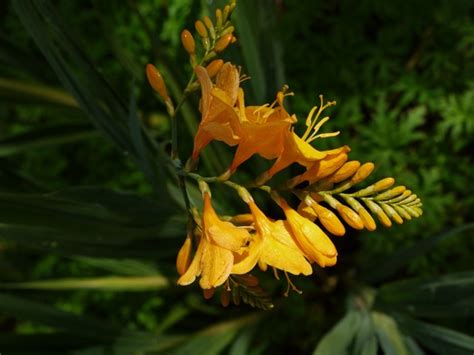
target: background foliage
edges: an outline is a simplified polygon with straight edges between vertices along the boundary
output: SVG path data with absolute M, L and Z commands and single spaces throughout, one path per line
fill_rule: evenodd
M 424 217 L 390 229 L 379 228 L 373 233 L 355 231 L 336 241 L 341 256 L 337 267 L 316 271 L 315 278 L 295 280 L 304 293 L 281 299 L 282 288 L 270 278 L 262 281 L 275 297 L 275 310 L 260 313 L 244 305 L 222 309 L 217 300 L 205 302 L 196 287 L 175 287 L 174 256 L 184 237 L 185 227 L 181 197 L 170 174 L 166 154 L 170 127 L 163 107 L 153 95 L 144 78 L 144 64 L 154 62 L 164 74 L 172 94 L 177 95 L 191 72 L 178 35 L 201 15 L 213 13 L 215 2 L 185 0 L 121 1 L 20 1 L 0 2 L 0 282 L 0 351 L 7 353 L 33 353 L 59 351 L 84 354 L 121 353 L 216 353 L 245 354 L 276 353 L 376 353 L 378 346 L 384 353 L 466 353 L 473 350 L 474 275 L 472 270 L 474 191 L 473 183 L 474 113 L 474 4 L 469 1 L 344 1 L 240 1 L 234 20 L 239 41 L 225 56 L 238 64 L 253 78 L 245 83 L 249 104 L 270 101 L 284 82 L 297 94 L 289 102 L 296 115 L 303 118 L 321 94 L 339 104 L 331 110 L 330 129 L 343 132 L 330 146 L 351 145 L 353 158 L 377 163 L 376 177 L 392 176 L 418 193 L 424 204 Z M 196 96 L 184 107 L 180 119 L 181 155 L 189 155 L 198 117 Z M 203 157 L 203 176 L 221 173 L 230 161 L 231 151 L 213 143 Z M 223 190 L 219 202 L 222 213 L 231 214 L 241 206 Z M 253 159 L 242 167 L 250 172 L 264 162 Z

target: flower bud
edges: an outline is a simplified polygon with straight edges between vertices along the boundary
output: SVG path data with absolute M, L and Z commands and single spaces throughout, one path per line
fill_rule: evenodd
M 149 83 L 154 90 L 161 96 L 164 101 L 168 101 L 169 99 L 169 95 L 168 95 L 166 86 L 164 82 L 163 78 L 157 68 L 152 64 L 147 64 L 146 69 L 146 73 Z
M 196 30 L 201 37 L 206 38 L 208 37 L 208 32 L 203 22 L 199 20 L 198 19 L 195 23 L 195 26 Z
M 203 294 L 205 299 L 208 300 L 212 298 L 215 293 L 215 288 L 212 288 L 208 289 L 203 289 Z
M 398 224 L 403 224 L 403 220 L 393 207 L 387 204 L 382 203 L 381 206 L 385 213 L 394 221 Z
M 314 202 L 311 206 L 314 210 L 321 223 L 329 233 L 338 236 L 343 236 L 345 233 L 345 228 L 339 219 L 333 212 L 326 208 Z
M 206 70 L 210 78 L 213 78 L 219 71 L 222 67 L 224 63 L 225 62 L 221 59 L 216 59 L 206 66 Z
M 351 181 L 352 184 L 356 184 L 364 180 L 371 174 L 374 169 L 374 165 L 371 161 L 367 163 L 363 164 L 356 172 L 352 178 Z
M 377 201 L 381 201 L 385 200 L 390 199 L 399 195 L 405 192 L 406 188 L 405 186 L 396 186 L 396 187 L 382 193 L 376 196 L 375 198 Z
M 184 243 L 180 249 L 177 256 L 176 265 L 177 271 L 180 276 L 184 274 L 187 270 L 191 262 L 191 257 L 192 243 L 191 236 L 189 233 L 186 238 Z
M 362 230 L 364 228 L 364 224 L 362 220 L 358 214 L 350 208 L 342 204 L 339 204 L 336 208 L 339 214 L 344 220 L 347 224 L 348 224 L 353 228 L 358 230 Z
M 222 20 L 222 13 L 221 9 L 216 9 L 216 25 L 219 30 L 222 26 L 223 21 Z
M 392 186 L 395 182 L 395 181 L 392 177 L 388 177 L 381 180 L 380 180 L 374 184 L 374 191 L 376 191 L 376 192 L 385 190 Z
M 386 227 L 390 227 L 392 224 L 391 220 L 389 218 L 382 209 L 381 207 L 371 200 L 365 199 L 364 201 L 367 206 L 377 217 L 382 224 Z
M 361 165 L 359 161 L 350 161 L 346 163 L 342 166 L 342 167 L 329 178 L 332 182 L 337 183 L 338 183 L 345 180 L 353 175 L 354 175 Z
M 212 40 L 213 39 L 215 38 L 215 29 L 211 19 L 207 16 L 205 16 L 203 20 L 204 20 L 204 23 L 208 30 L 209 34 Z
M 411 215 L 404 210 L 401 206 L 394 205 L 393 207 L 398 213 L 403 218 L 407 220 L 411 220 L 412 219 Z
M 357 212 L 362 220 L 366 229 L 369 231 L 373 231 L 376 230 L 376 224 L 373 218 L 370 214 L 366 209 L 362 207 Z
M 221 296 L 220 297 L 221 303 L 223 307 L 227 307 L 230 303 L 231 292 L 224 287 L 221 292 Z
M 215 49 L 216 52 L 220 52 L 226 49 L 229 44 L 231 40 L 233 35 L 230 33 L 229 33 L 219 39 L 216 44 L 214 49 Z
M 231 43 L 232 44 L 236 43 L 237 42 L 237 38 L 234 36 L 232 36 Z
M 228 5 L 227 4 L 224 8 L 222 17 L 223 23 L 225 23 L 229 16 L 230 12 L 230 6 Z
M 196 48 L 194 39 L 191 33 L 187 30 L 183 30 L 181 34 L 181 38 L 182 44 L 184 48 L 188 54 L 193 55 L 195 54 L 195 50 Z

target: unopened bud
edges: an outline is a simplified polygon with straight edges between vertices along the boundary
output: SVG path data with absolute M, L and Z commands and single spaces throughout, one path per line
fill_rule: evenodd
M 189 234 L 186 238 L 184 243 L 180 249 L 178 253 L 176 261 L 176 265 L 177 271 L 180 276 L 184 274 L 187 270 L 191 262 L 191 257 L 192 243 L 191 234 Z
M 356 184 L 364 180 L 371 174 L 374 169 L 374 165 L 371 161 L 367 163 L 363 164 L 356 172 L 352 178 L 351 181 L 352 184 Z
M 421 216 L 422 212 L 422 210 L 418 208 L 414 208 L 410 206 L 400 206 L 404 209 L 413 217 L 417 218 L 417 217 Z
M 416 201 L 418 198 L 416 194 L 413 194 L 398 202 L 397 201 L 397 205 L 402 205 L 410 203 Z
M 372 231 L 376 229 L 376 225 L 374 220 L 368 211 L 363 207 L 359 201 L 354 198 L 349 196 L 344 197 L 346 201 L 359 215 L 364 225 L 367 230 Z
M 228 27 L 221 33 L 221 37 L 228 34 L 232 34 L 234 31 L 235 30 L 234 26 L 230 26 Z
M 358 230 L 362 230 L 364 228 L 364 224 L 362 220 L 358 214 L 350 208 L 342 204 L 339 204 L 336 208 L 339 214 L 344 220 L 347 224 L 348 224 L 353 228 Z
M 216 25 L 219 30 L 221 28 L 223 23 L 222 18 L 222 13 L 221 9 L 216 9 Z
M 219 71 L 222 67 L 224 63 L 225 62 L 221 59 L 215 59 L 217 60 L 213 60 L 208 66 L 207 64 L 206 70 L 210 78 L 213 78 Z
M 346 163 L 337 171 L 329 178 L 331 182 L 338 183 L 345 180 L 350 177 L 354 175 L 361 165 L 359 161 L 350 161 Z
M 389 227 L 393 224 L 389 218 L 382 209 L 381 207 L 371 200 L 365 199 L 364 200 L 364 201 L 369 209 L 374 213 L 382 224 L 387 227 Z
M 373 218 L 370 214 L 366 209 L 362 207 L 362 208 L 357 211 L 357 212 L 362 220 L 366 229 L 369 231 L 372 231 L 376 230 L 376 224 Z
M 256 277 L 250 274 L 244 274 L 240 275 L 233 275 L 233 277 L 239 280 L 239 281 L 247 286 L 254 287 L 258 285 L 259 283 L 259 279 Z
M 423 214 L 423 210 L 420 208 L 416 206 L 410 206 L 414 212 L 415 212 L 419 215 L 417 216 L 421 216 Z
M 215 38 L 215 31 L 214 26 L 211 19 L 207 16 L 205 16 L 203 20 L 204 20 L 204 23 L 208 30 L 209 34 L 212 40 L 213 39 Z
M 234 36 L 232 36 L 231 43 L 232 44 L 236 43 L 237 42 L 237 38 Z
M 369 186 L 353 194 L 353 196 L 360 197 L 364 197 L 372 195 L 382 190 L 385 190 L 394 184 L 395 180 L 392 178 L 385 178 L 372 185 Z
M 402 224 L 403 222 L 403 220 L 393 207 L 387 204 L 383 204 L 382 202 L 381 206 L 385 213 L 394 221 L 398 224 Z
M 345 228 L 339 219 L 333 212 L 326 208 L 314 202 L 311 206 L 316 213 L 321 223 L 328 231 L 330 233 L 337 236 L 343 236 L 345 233 Z
M 217 42 L 214 48 L 216 52 L 220 52 L 226 49 L 229 44 L 231 40 L 233 35 L 231 34 L 226 34 L 226 35 L 220 38 Z
M 208 300 L 212 298 L 215 293 L 215 288 L 212 288 L 208 289 L 203 289 L 203 294 L 205 299 Z
M 380 180 L 374 184 L 374 189 L 376 192 L 385 190 L 392 186 L 395 182 L 394 178 L 390 177 Z
M 221 292 L 221 296 L 220 297 L 221 303 L 223 307 L 227 307 L 230 304 L 231 292 L 225 288 L 223 288 Z
M 403 193 L 406 189 L 406 187 L 404 186 L 396 186 L 396 187 L 382 193 L 376 196 L 375 198 L 377 201 L 381 201 L 394 198 L 395 197 Z
M 208 37 L 208 32 L 206 28 L 206 27 L 202 21 L 198 20 L 195 22 L 195 26 L 196 30 L 201 37 L 206 38 Z
M 227 4 L 224 8 L 222 17 L 223 23 L 225 23 L 229 16 L 230 12 L 230 6 L 228 5 Z
M 146 69 L 146 73 L 148 81 L 151 86 L 162 98 L 165 102 L 169 100 L 169 97 L 166 86 L 162 77 L 158 69 L 152 64 L 147 64 Z
M 187 30 L 183 30 L 181 34 L 181 38 L 182 44 L 184 48 L 188 54 L 193 55 L 195 54 L 195 50 L 196 48 L 194 39 L 191 33 Z
M 412 219 L 411 215 L 404 210 L 401 206 L 394 205 L 393 208 L 398 212 L 401 217 L 407 220 L 411 220 Z

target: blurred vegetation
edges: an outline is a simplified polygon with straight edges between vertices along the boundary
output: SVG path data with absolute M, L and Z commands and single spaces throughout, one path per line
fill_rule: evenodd
M 285 82 L 295 93 L 289 104 L 301 120 L 318 101 L 319 93 L 338 103 L 331 111 L 330 129 L 343 132 L 325 148 L 349 144 L 352 159 L 376 162 L 376 177 L 392 176 L 422 197 L 424 217 L 390 229 L 379 228 L 374 232 L 352 232 L 336 241 L 340 257 L 337 267 L 315 270 L 315 277 L 295 280 L 304 294 L 281 298 L 282 286 L 266 275 L 261 280 L 274 296 L 276 308 L 262 313 L 244 305 L 222 308 L 217 300 L 205 301 L 196 287 L 175 287 L 174 257 L 185 234 L 185 221 L 181 196 L 165 164 L 171 130 L 164 106 L 155 98 L 144 77 L 145 63 L 152 62 L 163 72 L 172 95 L 179 95 L 191 70 L 178 38 L 183 28 L 193 28 L 196 18 L 212 13 L 223 2 L 190 0 L 116 1 L 15 1 L 0 2 L 0 330 L 0 352 L 7 354 L 51 353 L 92 354 L 192 353 L 196 354 L 337 353 L 376 354 L 378 346 L 386 354 L 465 353 L 473 352 L 474 272 L 472 267 L 474 200 L 474 7 L 473 1 L 331 1 L 239 0 L 234 20 L 239 41 L 224 56 L 242 67 L 253 79 L 245 82 L 249 104 L 270 101 Z M 189 156 L 198 119 L 198 98 L 193 96 L 180 115 L 180 151 Z M 214 142 L 203 157 L 204 175 L 217 175 L 230 163 L 231 151 Z M 239 205 L 230 195 L 220 201 L 220 209 L 230 215 Z M 264 162 L 254 159 L 242 166 L 249 171 Z

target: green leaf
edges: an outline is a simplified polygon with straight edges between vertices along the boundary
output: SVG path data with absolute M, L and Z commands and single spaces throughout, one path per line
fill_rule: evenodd
M 360 311 L 349 311 L 320 341 L 313 353 L 313 355 L 323 355 L 330 354 L 337 355 L 350 354 L 350 347 L 361 325 L 362 317 Z
M 364 311 L 361 316 L 361 323 L 358 331 L 356 335 L 353 353 L 363 355 L 376 355 L 378 347 L 377 339 L 372 318 L 368 312 Z
M 162 276 L 144 276 L 140 277 L 112 277 L 90 278 L 76 278 L 49 280 L 36 281 L 12 283 L 0 283 L 0 288 L 5 289 L 23 289 L 46 290 L 58 291 L 65 290 L 74 290 L 78 289 L 118 291 L 139 291 L 155 290 L 165 288 L 169 286 L 169 282 L 168 279 Z
M 35 102 L 59 105 L 74 108 L 80 108 L 75 98 L 63 90 L 39 84 L 22 82 L 22 81 L 12 79 L 0 78 L 0 98 L 5 98 L 5 99 L 23 102 Z
M 404 341 L 403 337 L 399 330 L 397 325 L 394 319 L 385 314 L 377 312 L 371 312 L 371 314 L 379 341 L 380 344 L 385 354 L 390 355 L 407 355 L 408 353 Z
M 66 124 L 56 124 L 43 126 L 39 129 L 16 135 L 0 140 L 0 157 L 21 153 L 33 149 L 53 145 L 69 143 L 97 136 L 98 132 L 94 128 L 87 124 L 81 123 L 70 123 Z
M 463 232 L 474 229 L 474 223 L 469 223 L 439 234 L 428 239 L 420 240 L 411 246 L 400 249 L 388 256 L 384 256 L 383 260 L 375 260 L 367 265 L 361 272 L 363 279 L 372 283 L 381 281 L 391 276 L 416 257 L 423 255 L 435 247 L 439 243 L 443 241 L 454 237 Z
M 239 330 L 246 326 L 253 324 L 259 319 L 256 315 L 251 315 L 214 325 L 203 330 L 194 335 L 191 339 L 181 346 L 166 353 L 166 354 L 181 355 L 189 354 L 212 355 L 216 355 L 221 354 L 223 349 L 230 344 L 230 343 L 234 338 Z
M 405 336 L 405 344 L 409 355 L 424 355 L 425 353 L 413 339 L 413 338 Z
M 453 355 L 468 354 L 472 353 L 474 346 L 474 337 L 463 333 L 440 326 L 431 324 L 421 321 L 416 320 L 400 314 L 396 314 L 395 316 L 403 332 L 417 339 L 417 341 L 427 348 L 438 354 L 448 354 Z
M 140 257 L 153 258 L 173 255 L 179 247 L 180 240 L 174 237 L 185 235 L 185 215 L 172 204 L 160 204 L 154 201 L 130 194 L 114 192 L 106 189 L 80 188 L 47 195 L 0 194 L 0 239 L 24 244 L 31 247 L 78 255 L 109 257 Z
M 159 274 L 158 270 L 153 263 L 130 259 L 122 259 L 118 260 L 105 258 L 77 257 L 73 258 L 89 266 L 110 272 L 110 273 L 127 276 L 151 276 Z
M 0 313 L 7 314 L 13 316 L 18 319 L 27 320 L 37 324 L 49 326 L 64 331 L 69 331 L 81 336 L 89 336 L 102 341 L 110 341 L 119 333 L 119 329 L 113 325 L 84 316 L 81 316 L 62 311 L 52 306 L 11 295 L 0 293 Z
M 70 35 L 67 24 L 63 23 L 52 7 L 49 1 L 32 1 L 21 0 L 13 2 L 13 6 L 23 24 L 31 35 L 64 86 L 75 98 L 88 115 L 94 125 L 115 143 L 121 152 L 128 153 L 137 163 L 140 161 L 129 133 L 129 116 L 127 110 L 127 106 L 106 81 L 98 72 L 81 47 Z M 163 182 L 172 172 L 171 160 L 158 148 L 153 140 L 144 134 L 146 140 L 145 145 L 154 163 L 153 169 Z M 144 171 L 152 184 L 157 184 L 156 180 L 151 175 Z M 166 190 L 162 189 L 160 198 L 164 199 L 167 194 Z
M 468 317 L 474 315 L 474 271 L 468 271 L 445 275 L 437 277 L 431 277 L 417 278 L 385 284 L 381 287 L 377 294 L 375 302 L 375 307 L 389 311 L 397 311 L 414 316 L 427 318 L 448 317 Z

